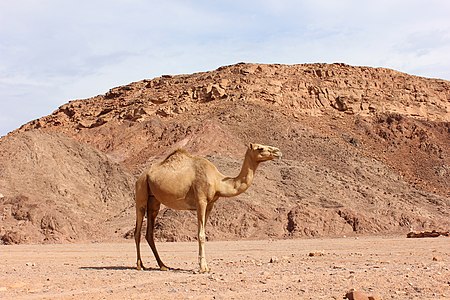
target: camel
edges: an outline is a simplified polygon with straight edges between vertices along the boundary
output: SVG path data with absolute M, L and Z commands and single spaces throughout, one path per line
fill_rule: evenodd
M 136 183 L 136 216 L 135 239 L 137 255 L 137 270 L 145 269 L 141 259 L 140 248 L 141 229 L 144 217 L 146 213 L 148 218 L 146 234 L 146 239 L 154 255 L 160 269 L 164 271 L 171 269 L 162 262 L 157 251 L 154 240 L 154 226 L 161 204 L 175 210 L 196 210 L 198 222 L 199 265 L 201 273 L 209 272 L 205 254 L 205 224 L 216 201 L 221 197 L 231 197 L 236 196 L 246 191 L 252 183 L 256 169 L 261 162 L 267 161 L 277 158 L 281 158 L 282 154 L 278 148 L 259 144 L 250 144 L 245 154 L 245 158 L 240 172 L 237 177 L 231 177 L 221 174 L 211 162 L 204 158 L 192 155 L 181 149 L 174 151 L 163 161 L 153 165 L 139 177 Z

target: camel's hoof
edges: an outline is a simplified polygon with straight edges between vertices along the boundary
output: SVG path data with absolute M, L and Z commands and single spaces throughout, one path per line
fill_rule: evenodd
M 208 273 L 210 273 L 211 270 L 208 268 L 204 269 L 200 269 L 199 273 L 203 274 Z
M 162 266 L 160 266 L 160 271 L 169 271 L 170 269 L 170 268 L 164 265 Z

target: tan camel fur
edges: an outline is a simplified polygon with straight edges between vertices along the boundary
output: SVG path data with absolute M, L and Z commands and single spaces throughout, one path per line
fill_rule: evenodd
M 169 269 L 160 259 L 155 245 L 153 232 L 156 218 L 161 204 L 176 210 L 197 210 L 198 228 L 199 258 L 200 272 L 209 272 L 205 255 L 205 224 L 216 200 L 220 197 L 233 197 L 246 191 L 253 181 L 254 175 L 259 163 L 281 157 L 280 149 L 274 147 L 256 144 L 250 144 L 246 152 L 241 171 L 237 177 L 229 177 L 221 174 L 211 162 L 204 158 L 191 155 L 183 150 L 178 150 L 169 155 L 165 160 L 152 166 L 137 179 L 136 186 L 136 217 L 135 238 L 137 254 L 137 269 L 145 268 L 141 260 L 140 249 L 141 230 L 144 217 L 147 212 L 148 221 L 146 235 L 146 239 L 154 255 L 161 270 Z

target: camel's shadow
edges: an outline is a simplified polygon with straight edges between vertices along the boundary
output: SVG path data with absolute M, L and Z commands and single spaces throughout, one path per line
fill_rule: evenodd
M 85 270 L 107 270 L 122 271 L 126 270 L 137 271 L 136 267 L 124 266 L 94 266 L 90 267 L 81 267 L 78 269 Z M 185 273 L 196 274 L 195 270 L 184 269 L 178 268 L 171 268 L 167 271 L 163 271 L 158 268 L 151 268 L 145 267 L 142 271 L 151 271 L 155 272 L 157 271 L 162 272 L 166 272 Z

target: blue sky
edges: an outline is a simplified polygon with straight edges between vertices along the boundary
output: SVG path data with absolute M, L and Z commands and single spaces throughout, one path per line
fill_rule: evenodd
M 221 66 L 242 62 L 292 64 L 322 62 L 331 63 L 335 62 L 376 67 L 385 67 L 416 75 L 450 80 L 450 1 L 382 0 L 377 1 L 335 0 L 294 1 L 290 0 L 203 1 L 85 0 L 76 1 L 56 0 L 0 0 L 0 137 L 31 120 L 48 114 L 70 100 L 86 98 L 105 93 L 113 87 L 166 74 L 185 74 L 216 69 Z

